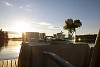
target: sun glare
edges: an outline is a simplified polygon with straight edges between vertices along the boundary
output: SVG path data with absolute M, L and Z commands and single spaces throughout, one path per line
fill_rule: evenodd
M 29 24 L 22 21 L 17 21 L 16 24 L 15 24 L 13 29 L 15 29 L 13 30 L 19 33 L 26 32 L 30 30 L 31 29 L 29 25 Z

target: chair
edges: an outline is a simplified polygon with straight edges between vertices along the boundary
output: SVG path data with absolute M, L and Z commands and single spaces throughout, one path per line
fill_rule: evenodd
M 100 30 L 99 28 L 99 32 L 96 39 L 95 44 L 92 55 L 90 65 L 90 67 L 100 67 Z
M 54 61 L 56 63 L 61 67 L 73 67 L 70 63 L 63 59 L 57 55 L 51 52 L 43 52 L 43 67 L 47 67 L 48 65 L 47 66 L 48 62 L 47 64 L 48 60 L 49 59 L 50 59 Z

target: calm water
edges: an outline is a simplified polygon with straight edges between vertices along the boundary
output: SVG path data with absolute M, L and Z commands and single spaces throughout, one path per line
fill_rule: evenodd
M 21 41 L 10 41 L 12 40 L 8 41 L 8 43 L 5 43 L 4 46 L 0 47 L 0 60 L 5 59 L 13 59 L 18 58 L 20 50 L 21 45 L 19 45 L 23 42 Z

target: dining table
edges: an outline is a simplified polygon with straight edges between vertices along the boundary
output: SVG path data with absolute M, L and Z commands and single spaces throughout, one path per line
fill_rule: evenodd
M 88 44 L 86 43 L 59 43 L 61 42 L 57 43 L 41 42 L 34 42 L 30 43 L 28 42 L 24 42 L 20 45 L 22 45 L 20 51 L 18 61 L 18 67 L 42 67 L 43 61 L 44 60 L 43 57 L 43 52 L 51 52 L 59 56 L 70 63 L 71 64 L 75 67 L 88 67 L 90 64 L 90 59 L 91 57 L 90 52 L 90 48 Z M 54 62 L 50 59 L 49 58 L 48 65 L 47 63 L 48 67 L 59 67 L 59 65 Z

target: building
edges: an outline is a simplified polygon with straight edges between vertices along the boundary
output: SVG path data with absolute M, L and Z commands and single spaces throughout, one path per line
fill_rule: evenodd
M 53 34 L 53 38 L 57 40 L 64 40 L 65 39 L 65 35 L 62 33 L 56 33 L 58 34 Z
M 46 37 L 45 33 L 33 32 L 24 32 L 26 33 L 22 33 L 22 36 L 23 42 L 37 42 L 41 40 L 45 40 L 45 35 Z
M 39 33 L 39 40 L 45 40 L 46 34 L 44 33 Z
M 76 35 L 76 42 L 81 42 L 94 43 L 95 42 L 97 34 L 92 34 L 94 35 Z

